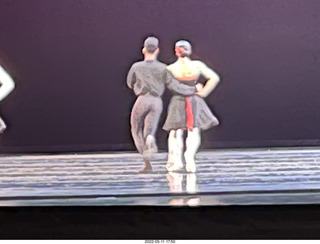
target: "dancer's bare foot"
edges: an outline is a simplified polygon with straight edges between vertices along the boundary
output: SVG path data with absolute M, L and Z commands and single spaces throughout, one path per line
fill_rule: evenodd
M 149 173 L 153 172 L 153 170 L 150 162 L 149 159 L 144 159 L 145 167 L 138 171 L 139 174 L 147 173 Z
M 140 174 L 152 173 L 153 171 L 152 167 L 143 167 L 142 169 L 137 172 Z

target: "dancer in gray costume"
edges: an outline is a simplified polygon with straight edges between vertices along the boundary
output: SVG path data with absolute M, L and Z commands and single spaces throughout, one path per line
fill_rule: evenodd
M 155 135 L 158 125 L 160 116 L 162 112 L 163 106 L 161 97 L 165 89 L 165 85 L 172 91 L 182 96 L 189 96 L 195 94 L 196 90 L 196 86 L 187 86 L 174 79 L 170 72 L 166 71 L 166 65 L 157 60 L 157 56 L 159 52 L 158 46 L 159 42 L 157 38 L 153 37 L 149 37 L 145 40 L 142 52 L 144 56 L 144 60 L 139 62 L 134 63 L 129 71 L 127 78 L 127 84 L 129 88 L 133 90 L 136 96 L 138 96 L 131 113 L 131 132 L 136 147 L 139 153 L 143 155 L 145 167 L 138 173 L 145 173 L 152 172 L 152 167 L 150 161 L 151 154 L 157 152 L 157 147 L 155 139 Z

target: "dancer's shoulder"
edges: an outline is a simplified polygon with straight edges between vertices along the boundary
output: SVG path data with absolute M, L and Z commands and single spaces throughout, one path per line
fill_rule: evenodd
M 191 62 L 195 65 L 199 67 L 199 68 L 208 66 L 202 61 L 200 60 L 192 60 Z
M 171 71 L 176 68 L 174 67 L 177 67 L 178 63 L 179 62 L 174 62 L 174 63 L 167 65 L 166 68 L 167 70 Z
M 156 60 L 155 63 L 160 67 L 164 69 L 166 69 L 167 66 L 168 65 L 160 61 Z

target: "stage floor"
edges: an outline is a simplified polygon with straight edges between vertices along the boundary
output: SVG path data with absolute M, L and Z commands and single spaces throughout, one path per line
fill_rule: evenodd
M 186 205 L 190 206 L 221 205 L 316 204 L 320 203 L 320 148 L 278 148 L 276 149 L 258 149 L 216 150 L 199 152 L 197 158 L 198 172 L 194 174 L 182 173 L 167 173 L 165 167 L 166 153 L 158 153 L 153 158 L 154 173 L 148 174 L 138 174 L 137 172 L 143 165 L 140 155 L 136 153 L 117 153 L 95 154 L 4 156 L 0 158 L 0 206 L 29 206 L 120 205 Z

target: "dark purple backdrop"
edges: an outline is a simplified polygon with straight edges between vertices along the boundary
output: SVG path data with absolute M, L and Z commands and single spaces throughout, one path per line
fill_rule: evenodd
M 10 127 L 1 138 L 1 152 L 43 152 L 66 151 L 121 150 L 134 150 L 129 127 L 129 116 L 134 97 L 125 82 L 127 72 L 132 63 L 142 58 L 140 51 L 144 38 L 151 34 L 159 36 L 161 52 L 159 59 L 167 63 L 174 63 L 173 45 L 177 39 L 186 38 L 192 42 L 194 49 L 194 57 L 204 61 L 221 75 L 222 81 L 216 90 L 207 98 L 207 102 L 221 122 L 220 126 L 203 133 L 203 148 L 231 147 L 320 145 L 320 27 L 320 1 L 313 0 L 163 0 L 0 0 L 0 62 L 12 73 L 17 85 L 15 91 L 1 103 L 1 114 Z M 166 149 L 166 133 L 160 129 L 158 135 L 160 148 Z M 169 99 L 168 92 L 164 98 L 166 107 Z

